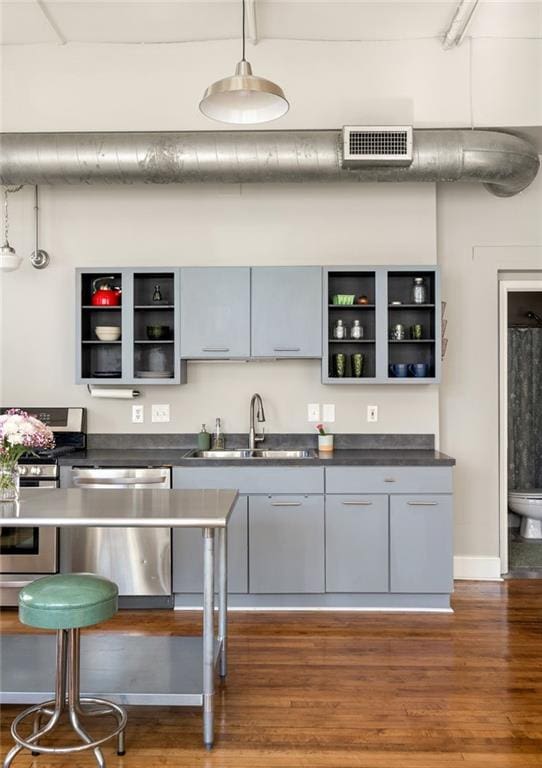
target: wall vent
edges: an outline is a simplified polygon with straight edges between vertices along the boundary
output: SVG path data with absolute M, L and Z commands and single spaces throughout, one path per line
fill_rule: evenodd
M 343 166 L 352 168 L 362 165 L 385 166 L 409 166 L 412 162 L 413 131 L 411 126 L 344 126 L 343 131 Z

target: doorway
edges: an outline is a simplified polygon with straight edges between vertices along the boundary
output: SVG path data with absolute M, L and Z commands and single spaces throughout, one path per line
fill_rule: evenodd
M 542 489 L 542 386 L 540 374 L 536 374 L 542 367 L 542 274 L 529 274 L 530 279 L 504 279 L 500 281 L 499 306 L 500 323 L 499 344 L 499 364 L 500 502 L 500 553 L 502 574 L 510 578 L 521 577 L 542 578 L 542 525 L 527 524 L 527 517 L 523 512 L 537 489 Z M 522 512 L 518 514 L 511 511 L 510 504 Z M 532 491 L 524 500 L 522 494 Z

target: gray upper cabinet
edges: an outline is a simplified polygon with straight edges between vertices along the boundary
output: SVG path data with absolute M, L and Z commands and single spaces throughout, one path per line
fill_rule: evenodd
M 249 501 L 249 591 L 255 594 L 324 593 L 324 497 L 320 495 L 312 496 L 277 496 L 250 496 Z
M 325 268 L 323 272 L 323 335 L 322 380 L 325 384 L 353 385 L 377 383 L 405 385 L 439 383 L 441 373 L 441 311 L 440 278 L 438 266 L 349 267 Z
M 246 267 L 191 267 L 181 269 L 181 357 L 187 359 L 245 358 L 250 356 L 250 269 Z
M 180 361 L 179 306 L 179 270 L 175 268 L 142 268 L 80 269 L 76 270 L 76 382 L 98 384 L 177 384 L 186 382 L 186 364 Z M 105 306 L 93 304 L 95 289 L 106 282 L 119 303 Z M 108 329 L 113 329 L 117 334 L 108 334 Z
M 396 593 L 450 593 L 453 588 L 453 551 L 452 508 L 453 500 L 451 495 L 413 495 L 399 495 L 390 497 L 390 590 Z
M 322 354 L 322 271 L 320 267 L 260 267 L 252 269 L 252 357 L 281 357 L 320 358 Z
M 388 524 L 388 495 L 366 495 L 360 496 L 326 495 L 326 592 L 354 592 L 380 593 L 389 591 Z

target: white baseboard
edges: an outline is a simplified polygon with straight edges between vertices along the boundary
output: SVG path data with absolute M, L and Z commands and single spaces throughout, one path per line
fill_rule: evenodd
M 454 579 L 461 580 L 502 580 L 501 573 L 501 565 L 499 557 L 488 557 L 482 556 L 478 557 L 470 556 L 454 556 Z

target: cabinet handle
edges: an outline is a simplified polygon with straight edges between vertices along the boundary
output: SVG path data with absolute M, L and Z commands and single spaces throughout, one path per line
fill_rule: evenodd
M 394 483 L 397 481 L 393 478 L 384 478 L 384 482 L 389 483 Z
M 288 507 L 301 506 L 302 502 L 291 502 L 285 501 L 281 502 L 277 501 L 275 502 L 271 502 L 271 506 L 284 507 Z
M 275 347 L 274 346 L 273 351 L 278 352 L 297 352 L 301 351 L 301 347 Z
M 342 501 L 343 506 L 344 505 L 351 506 L 368 506 L 372 505 L 372 502 L 368 501 Z
M 413 506 L 437 506 L 439 502 L 433 501 L 408 501 L 407 504 Z
M 204 352 L 226 352 L 230 351 L 230 348 L 226 347 L 206 347 L 202 348 L 203 353 Z

